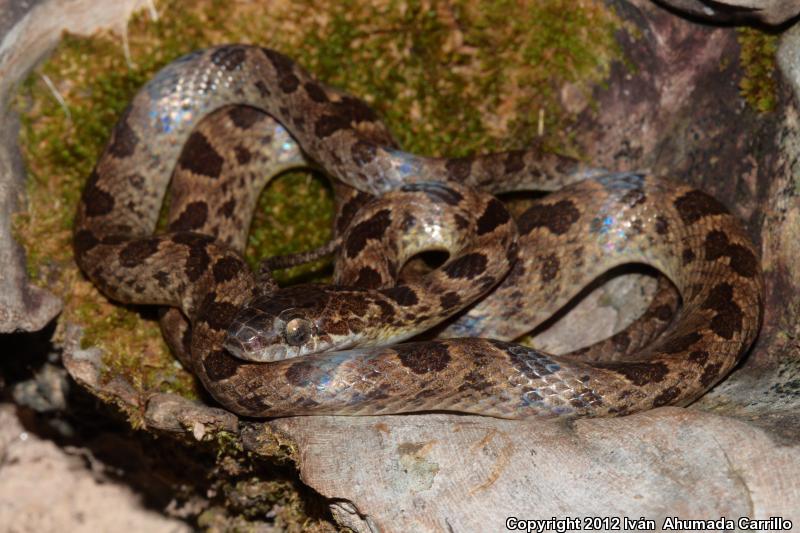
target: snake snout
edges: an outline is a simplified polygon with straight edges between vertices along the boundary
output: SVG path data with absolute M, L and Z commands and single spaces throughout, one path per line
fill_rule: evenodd
M 277 339 L 270 340 L 264 336 L 262 332 L 250 331 L 234 334 L 228 334 L 223 344 L 224 348 L 237 358 L 254 362 L 270 362 L 279 361 L 290 357 L 285 347 L 276 342 Z
M 263 348 L 263 344 L 258 333 L 251 328 L 241 326 L 234 331 L 228 331 L 223 344 L 225 349 L 238 358 L 246 360 L 252 360 L 257 359 L 257 355 Z
M 245 324 L 239 324 L 238 327 L 229 330 L 223 343 L 224 348 L 236 357 L 244 360 L 256 362 L 268 362 L 280 360 L 286 357 L 285 349 L 277 343 L 277 337 L 270 339 L 270 336 L 260 329 L 251 327 Z

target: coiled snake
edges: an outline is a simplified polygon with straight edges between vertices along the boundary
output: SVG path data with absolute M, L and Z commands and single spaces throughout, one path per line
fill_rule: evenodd
M 371 414 L 448 410 L 502 417 L 621 415 L 656 406 L 691 402 L 729 372 L 753 341 L 760 325 L 763 287 L 759 261 L 743 229 L 717 200 L 690 187 L 635 174 L 599 176 L 575 161 L 533 149 L 457 159 L 425 158 L 399 151 L 384 126 L 363 102 L 320 84 L 285 56 L 271 50 L 232 44 L 193 53 L 168 65 L 138 93 L 120 120 L 83 193 L 75 226 L 74 249 L 79 268 L 110 298 L 124 302 L 178 307 L 191 323 L 191 336 L 167 330 L 169 340 L 210 393 L 227 408 L 242 415 Z M 343 270 L 338 281 L 361 283 L 361 288 L 302 286 L 262 292 L 238 252 L 255 202 L 251 189 L 285 168 L 310 164 L 309 160 L 343 183 L 372 195 L 396 191 L 358 211 L 344 203 L 348 225 L 340 255 L 354 260 L 351 271 Z M 627 261 L 651 264 L 669 277 L 681 294 L 682 306 L 671 326 L 657 341 L 621 361 L 589 362 L 553 356 L 508 341 L 534 326 L 604 270 Z M 472 244 L 451 236 L 449 261 L 433 272 L 389 287 L 399 266 L 426 234 L 452 231 L 454 226 L 479 236 Z M 423 329 L 437 316 L 462 309 L 500 282 L 495 291 L 447 327 L 443 334 L 490 333 L 494 338 L 458 338 L 322 353 L 317 350 L 348 347 L 354 334 L 367 344 L 408 337 L 395 331 L 408 319 Z M 519 248 L 528 251 L 517 260 L 515 223 L 498 201 L 470 187 L 493 193 L 531 188 L 555 190 L 519 218 Z M 359 257 L 399 232 L 413 236 L 380 264 L 367 266 Z M 159 236 L 153 233 L 173 167 L 176 172 L 169 232 Z M 458 216 L 448 224 L 426 220 L 427 208 Z M 273 118 L 242 106 L 223 111 L 204 127 L 199 121 L 219 108 L 236 104 L 259 109 Z M 234 144 L 216 136 L 215 131 L 238 129 Z M 534 300 L 519 288 L 532 286 L 544 292 Z M 224 346 L 245 358 L 277 361 L 262 364 L 234 357 Z M 387 207 L 393 195 L 406 198 L 398 208 Z M 165 316 L 166 324 L 182 322 L 175 310 Z M 269 164 L 259 175 L 252 168 L 258 163 Z

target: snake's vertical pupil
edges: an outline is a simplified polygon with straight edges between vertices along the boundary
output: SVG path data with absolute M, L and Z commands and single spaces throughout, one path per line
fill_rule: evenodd
M 287 323 L 285 329 L 285 338 L 287 343 L 294 346 L 298 346 L 303 344 L 310 338 L 312 327 L 310 321 L 302 318 L 294 318 Z

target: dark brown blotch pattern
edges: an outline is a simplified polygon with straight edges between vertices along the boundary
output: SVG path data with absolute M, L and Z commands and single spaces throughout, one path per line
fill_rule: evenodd
M 632 362 L 620 363 L 614 362 L 612 363 L 596 363 L 596 366 L 613 371 L 621 375 L 637 386 L 642 386 L 653 383 L 659 383 L 668 375 L 669 371 L 667 365 L 661 362 Z
M 295 386 L 296 387 L 306 387 L 313 379 L 317 369 L 313 364 L 307 361 L 299 361 L 286 369 L 286 381 Z
M 658 214 L 655 218 L 655 229 L 656 233 L 663 236 L 667 234 L 669 230 L 669 221 L 664 217 Z
M 210 262 L 210 258 L 205 247 L 203 246 L 195 246 L 189 248 L 189 254 L 185 263 L 185 272 L 190 282 L 194 282 L 200 279 L 209 267 Z
M 725 232 L 718 230 L 713 230 L 708 233 L 705 240 L 705 245 L 706 259 L 713 260 L 723 257 L 729 257 L 731 268 L 742 277 L 751 278 L 755 277 L 758 272 L 758 261 L 752 252 L 747 248 L 739 244 L 730 243 L 728 236 Z
M 316 122 L 314 126 L 314 133 L 321 139 L 326 138 L 341 130 L 348 130 L 352 129 L 352 124 L 357 124 L 363 122 L 373 122 L 378 119 L 374 111 L 362 101 L 353 97 L 345 96 L 338 101 L 330 103 L 326 108 L 330 110 L 321 116 Z
M 166 271 L 160 270 L 155 273 L 153 277 L 156 281 L 160 288 L 166 289 L 169 285 L 171 281 L 170 274 Z
M 358 255 L 366 245 L 368 240 L 382 238 L 391 221 L 391 212 L 387 209 L 382 209 L 367 220 L 360 222 L 350 230 L 344 246 L 348 258 L 352 258 Z
M 221 174 L 224 162 L 223 158 L 209 142 L 205 135 L 199 131 L 195 131 L 189 137 L 179 159 L 178 164 L 183 168 L 196 174 L 212 178 L 218 178 Z
M 84 230 L 86 229 L 76 232 L 73 241 L 73 245 L 76 257 L 81 260 L 86 253 L 101 243 L 90 230 Z
M 298 89 L 300 81 L 294 71 L 294 64 L 292 60 L 286 56 L 274 50 L 264 48 L 263 51 L 275 70 L 278 80 L 278 85 L 281 91 L 289 95 Z
M 212 271 L 215 282 L 221 284 L 232 280 L 238 276 L 239 274 L 247 269 L 246 265 L 238 258 L 231 256 L 226 256 L 217 260 L 212 267 Z
M 667 304 L 662 304 L 653 309 L 652 314 L 654 317 L 663 322 L 665 322 L 671 319 L 674 313 L 673 309 Z
M 351 146 L 351 158 L 357 165 L 362 166 L 367 164 L 373 161 L 376 155 L 377 151 L 375 144 L 361 140 L 359 140 Z
M 363 101 L 352 96 L 344 96 L 338 101 L 332 103 L 333 108 L 337 114 L 349 118 L 356 123 L 367 122 L 376 122 L 378 117 L 373 109 Z
M 342 336 L 346 335 L 350 333 L 350 329 L 347 320 L 334 320 L 336 319 L 328 321 L 324 324 L 324 330 L 327 334 L 332 335 Z
M 654 398 L 653 403 L 653 407 L 658 407 L 670 404 L 679 396 L 681 392 L 680 387 L 672 386 L 667 388 Z
M 95 217 L 107 215 L 114 209 L 115 203 L 114 197 L 106 191 L 100 188 L 98 184 L 100 177 L 94 169 L 87 181 L 86 185 L 82 194 L 82 204 L 84 207 L 86 215 L 90 217 Z
M 460 215 L 456 214 L 453 216 L 455 223 L 458 230 L 462 231 L 469 227 L 469 221 L 464 217 Z
M 541 281 L 546 283 L 551 281 L 557 277 L 560 269 L 560 261 L 557 255 L 554 253 L 540 258 Z
M 326 91 L 318 84 L 313 82 L 305 82 L 303 86 L 307 94 L 312 101 L 319 103 L 324 103 L 329 101 Z
M 246 59 L 246 52 L 241 46 L 223 46 L 214 51 L 211 56 L 211 61 L 222 68 L 227 71 L 232 71 L 239 67 Z
M 222 204 L 217 212 L 221 216 L 227 218 L 232 219 L 236 209 L 236 201 L 233 199 L 231 199 Z
M 244 396 L 236 400 L 236 403 L 243 408 L 246 412 L 256 414 L 268 411 L 272 408 L 272 405 L 268 403 L 265 399 L 257 394 L 251 394 L 253 395 Z
M 524 169 L 525 165 L 524 159 L 525 151 L 519 150 L 507 152 L 504 162 L 504 169 L 506 174 L 512 174 L 520 171 Z
M 714 384 L 721 376 L 722 363 L 713 363 L 705 366 L 703 372 L 700 377 L 700 380 L 703 386 L 707 388 Z
M 463 383 L 459 386 L 458 391 L 462 392 L 470 390 L 481 393 L 487 392 L 494 384 L 489 377 L 484 374 L 480 369 L 473 369 L 464 376 Z
M 234 149 L 234 153 L 237 161 L 240 165 L 244 165 L 250 162 L 252 158 L 252 152 L 246 147 L 242 145 L 237 145 Z
M 476 281 L 476 285 L 482 293 L 483 292 L 487 291 L 493 286 L 494 286 L 497 281 L 495 277 L 488 275 L 483 276 Z
M 267 116 L 264 112 L 252 107 L 246 106 L 232 106 L 228 112 L 228 116 L 233 124 L 237 127 L 244 130 L 249 129 L 258 122 Z
M 700 341 L 702 337 L 698 332 L 691 332 L 687 334 L 669 338 L 664 344 L 662 348 L 666 353 L 671 354 L 683 352 L 689 349 L 693 345 Z
M 319 118 L 315 124 L 314 131 L 317 137 L 323 139 L 328 137 L 339 131 L 351 128 L 350 127 L 350 120 L 346 117 L 338 115 L 326 114 Z
M 128 175 L 126 179 L 127 183 L 135 190 L 140 191 L 144 191 L 145 187 L 146 181 L 143 175 L 139 173 L 135 172 Z
M 446 275 L 452 279 L 474 279 L 485 271 L 487 266 L 487 259 L 485 255 L 477 252 L 473 252 L 457 258 L 447 263 L 442 269 Z
M 370 194 L 360 191 L 356 191 L 340 208 L 337 215 L 336 224 L 337 231 L 340 235 L 345 232 L 353 218 L 360 208 L 366 204 L 372 197 Z
M 577 390 L 575 396 L 570 399 L 570 405 L 580 411 L 588 408 L 605 405 L 603 399 L 597 392 L 589 388 L 585 387 Z
M 477 235 L 484 235 L 490 233 L 500 226 L 506 223 L 510 220 L 510 215 L 504 205 L 497 198 L 492 198 L 477 221 L 477 228 L 476 226 Z
M 527 234 L 536 228 L 545 227 L 552 233 L 556 235 L 562 235 L 567 232 L 572 225 L 580 219 L 580 212 L 571 200 L 562 200 L 554 204 L 541 203 L 530 208 L 520 217 L 519 224 L 519 229 L 522 234 Z
M 205 356 L 202 363 L 206 374 L 213 381 L 220 381 L 232 377 L 244 363 L 234 357 L 224 350 L 214 350 Z
M 213 241 L 213 237 L 198 234 L 188 233 L 178 233 L 172 236 L 172 240 L 187 247 L 189 252 L 185 260 L 184 270 L 190 282 L 195 282 L 204 274 L 210 265 L 211 259 L 208 250 L 208 246 Z
M 688 360 L 700 366 L 704 366 L 707 361 L 709 357 L 709 353 L 704 350 L 697 350 L 690 352 Z
M 465 157 L 463 158 L 453 158 L 448 160 L 445 165 L 446 171 L 449 179 L 456 182 L 465 182 L 470 175 L 472 164 L 472 158 Z
M 448 365 L 452 358 L 446 345 L 438 342 L 403 344 L 394 347 L 401 364 L 415 374 L 420 375 L 444 370 Z
M 440 303 L 443 309 L 449 310 L 458 307 L 461 303 L 461 297 L 455 291 L 451 291 L 446 293 L 440 297 Z
M 752 278 L 757 275 L 759 267 L 757 257 L 747 248 L 738 244 L 734 244 L 729 247 L 728 253 L 730 260 L 730 265 L 741 277 Z
M 198 316 L 198 320 L 207 324 L 212 330 L 221 331 L 226 330 L 233 320 L 238 311 L 238 307 L 228 302 L 222 301 L 218 301 L 216 292 L 213 291 L 206 295 L 201 305 Z
M 675 200 L 674 204 L 680 216 L 686 225 L 690 225 L 705 217 L 714 215 L 727 214 L 728 212 L 727 208 L 717 200 L 711 196 L 699 190 L 692 190 L 681 196 Z
M 107 151 L 115 157 L 121 159 L 129 157 L 133 155 L 139 142 L 139 138 L 129 124 L 129 119 L 132 111 L 132 107 L 128 106 L 115 126 L 113 131 L 111 140 L 108 146 Z
M 354 283 L 355 286 L 367 289 L 374 289 L 380 287 L 382 283 L 382 279 L 378 271 L 369 266 L 364 266 L 359 269 L 358 275 Z
M 170 223 L 169 228 L 172 231 L 189 231 L 196 230 L 203 227 L 207 220 L 208 216 L 208 206 L 206 202 L 202 201 L 196 201 L 187 204 L 179 216 L 174 221 Z
M 710 326 L 713 332 L 723 338 L 730 340 L 733 336 L 741 331 L 742 327 L 743 314 L 741 309 L 734 299 L 733 288 L 731 284 L 724 282 L 713 287 L 703 304 L 702 308 L 713 310 L 715 314 L 711 321 Z
M 146 259 L 152 256 L 158 251 L 161 240 L 157 238 L 149 238 L 147 239 L 140 239 L 132 241 L 127 244 L 120 250 L 119 255 L 120 265 L 127 268 L 133 268 L 142 265 Z
M 415 292 L 407 286 L 401 285 L 402 286 L 392 287 L 380 290 L 381 293 L 395 302 L 399 305 L 404 307 L 413 306 L 420 302 Z
M 271 96 L 271 92 L 266 84 L 261 80 L 259 80 L 254 83 L 254 85 L 262 98 L 266 98 Z

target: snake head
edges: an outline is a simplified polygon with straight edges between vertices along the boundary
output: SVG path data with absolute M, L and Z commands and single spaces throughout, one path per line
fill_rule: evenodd
M 319 285 L 300 285 L 281 289 L 257 297 L 246 305 L 237 313 L 228 329 L 223 346 L 232 354 L 240 359 L 257 362 L 270 362 L 317 353 L 339 347 L 332 337 L 325 332 L 326 314 L 331 294 L 327 288 Z

